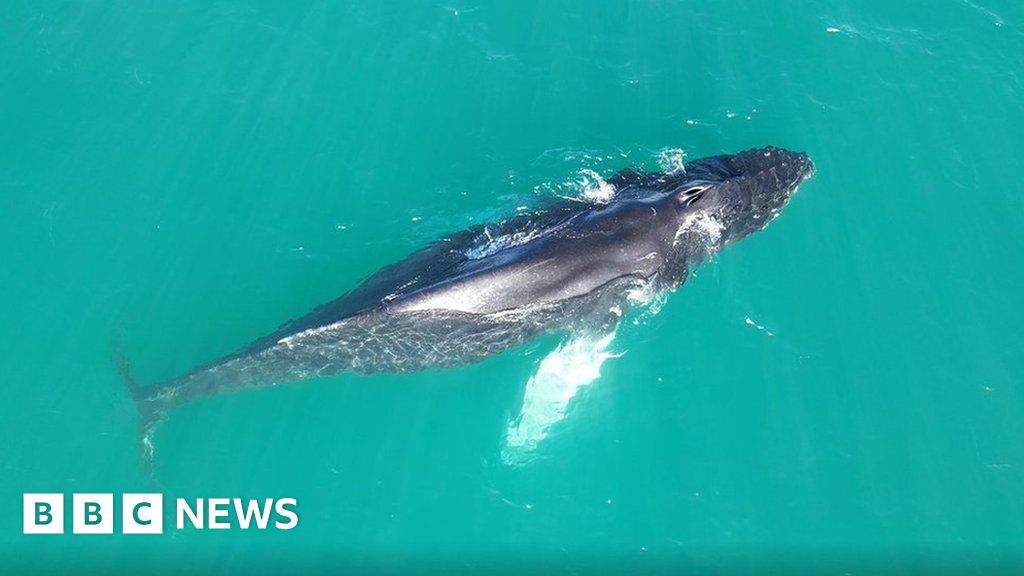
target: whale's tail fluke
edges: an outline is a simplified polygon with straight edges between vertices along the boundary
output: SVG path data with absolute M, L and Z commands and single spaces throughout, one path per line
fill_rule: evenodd
M 126 389 L 131 397 L 139 416 L 138 422 L 140 459 L 144 468 L 151 475 L 153 471 L 154 455 L 154 448 L 153 437 L 157 428 L 166 418 L 166 410 L 154 405 L 147 397 L 143 388 L 138 385 L 132 376 L 129 362 L 118 342 L 113 342 L 113 351 L 117 369 L 122 378 Z

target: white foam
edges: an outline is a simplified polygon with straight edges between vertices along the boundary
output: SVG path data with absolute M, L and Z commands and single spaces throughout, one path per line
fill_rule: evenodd
M 605 204 L 611 201 L 615 193 L 615 188 L 609 184 L 598 174 L 594 170 L 588 169 L 582 169 L 580 172 L 580 177 L 577 182 L 578 192 L 580 199 L 588 202 L 600 204 Z
M 774 336 L 774 333 L 766 328 L 766 327 L 755 322 L 752 318 L 748 316 L 744 319 L 746 324 L 754 327 L 758 330 L 763 332 L 770 337 Z
M 660 151 L 658 155 L 658 161 L 660 169 L 665 173 L 670 174 L 685 174 L 686 171 L 685 166 L 686 153 L 683 149 L 677 148 L 671 148 Z
M 615 188 L 593 169 L 583 167 L 574 179 L 558 183 L 544 183 L 534 187 L 534 193 L 547 194 L 572 201 L 593 204 L 606 204 L 612 201 L 616 192 Z
M 467 258 L 474 259 L 480 259 L 491 255 L 499 251 L 524 244 L 543 235 L 547 231 L 543 229 L 536 229 L 521 231 L 510 234 L 496 236 L 492 236 L 489 228 L 485 227 L 483 234 L 485 238 L 484 242 L 463 251 L 463 253 Z
M 675 237 L 675 241 L 679 241 L 680 237 L 689 232 L 696 232 L 701 239 L 705 242 L 706 248 L 711 249 L 715 248 L 720 240 L 724 227 L 722 223 L 715 219 L 709 216 L 704 211 L 698 211 L 686 216 L 677 230 Z
M 649 318 L 659 314 L 668 297 L 667 292 L 655 290 L 653 284 L 649 282 L 643 282 L 627 291 L 626 296 L 629 303 L 634 306 L 640 309 L 640 314 L 633 318 L 634 325 L 638 325 Z
M 634 305 L 645 306 L 653 302 L 657 295 L 655 291 L 648 282 L 643 282 L 628 290 L 626 295 L 629 302 Z

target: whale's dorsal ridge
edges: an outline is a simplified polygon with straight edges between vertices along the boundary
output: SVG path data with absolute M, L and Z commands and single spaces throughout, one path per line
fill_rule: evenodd
M 621 170 L 606 181 L 610 185 L 618 192 L 622 191 L 629 188 L 638 188 L 648 186 L 652 184 L 658 183 L 663 179 L 663 174 L 649 172 L 639 169 L 630 167 Z

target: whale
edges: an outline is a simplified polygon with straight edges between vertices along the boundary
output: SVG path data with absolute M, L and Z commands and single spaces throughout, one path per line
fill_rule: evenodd
M 140 425 L 149 451 L 152 430 L 177 406 L 211 396 L 347 373 L 404 373 L 471 364 L 522 345 L 542 335 L 613 326 L 637 303 L 637 292 L 669 293 L 684 283 L 700 265 L 730 245 L 764 229 L 790 201 L 800 185 L 814 174 L 815 167 L 808 155 L 771 146 L 688 161 L 683 169 L 657 173 L 628 167 L 606 180 L 614 193 L 603 203 L 561 199 L 537 209 L 447 235 L 367 277 L 350 291 L 237 350 L 165 382 L 142 386 L 135 381 L 123 354 L 118 354 L 117 365 L 140 415 Z

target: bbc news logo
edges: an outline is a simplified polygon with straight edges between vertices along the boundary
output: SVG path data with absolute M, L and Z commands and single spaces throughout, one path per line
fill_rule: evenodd
M 179 531 L 187 527 L 195 529 L 268 529 L 290 530 L 298 525 L 297 501 L 292 498 L 252 500 L 233 498 L 186 499 L 178 497 L 175 502 L 175 526 Z M 120 499 L 120 532 L 124 534 L 162 534 L 164 530 L 164 496 L 158 493 L 124 493 Z M 74 493 L 72 497 L 72 534 L 114 534 L 115 514 L 114 495 L 109 493 Z M 23 495 L 23 534 L 63 534 L 65 530 L 64 493 L 34 493 Z

